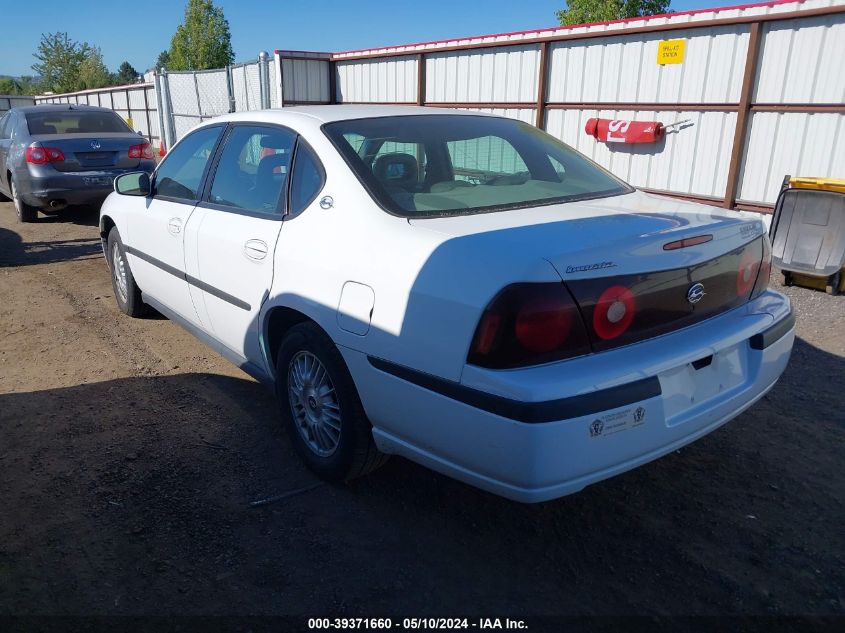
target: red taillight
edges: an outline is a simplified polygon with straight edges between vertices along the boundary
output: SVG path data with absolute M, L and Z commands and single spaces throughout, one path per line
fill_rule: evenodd
M 602 340 L 611 340 L 623 334 L 629 327 L 635 316 L 636 306 L 634 295 L 627 287 L 620 285 L 614 285 L 604 290 L 599 297 L 593 311 L 593 329 Z
M 590 345 L 577 306 L 563 283 L 521 283 L 506 287 L 488 305 L 477 326 L 468 357 L 468 362 L 484 367 L 504 369 L 545 363 L 589 353 Z
M 764 235 L 762 239 L 763 245 L 763 250 L 762 259 L 753 289 L 750 298 L 755 298 L 764 292 L 768 286 L 770 278 L 772 265 L 772 257 L 771 246 L 769 238 Z
M 27 147 L 25 153 L 25 161 L 32 164 L 44 164 L 52 162 L 60 162 L 65 160 L 65 156 L 61 150 L 57 148 L 47 147 Z
M 760 266 L 760 252 L 756 249 L 747 249 L 743 254 L 740 261 L 736 279 L 736 293 L 738 297 L 747 297 L 752 290 L 757 279 Z
M 524 348 L 533 353 L 548 353 L 560 347 L 568 338 L 572 325 L 573 313 L 566 302 L 560 297 L 540 299 L 523 306 L 516 315 L 515 326 L 516 338 Z
M 153 151 L 151 145 L 147 143 L 130 146 L 128 153 L 129 158 L 142 159 L 140 158 L 151 160 L 153 159 Z

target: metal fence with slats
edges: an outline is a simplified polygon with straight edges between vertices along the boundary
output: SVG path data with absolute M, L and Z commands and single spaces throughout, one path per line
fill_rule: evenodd
M 155 88 L 153 82 L 136 84 L 62 94 L 35 97 L 35 104 L 61 103 L 91 105 L 110 108 L 127 121 L 131 128 L 144 136 L 153 144 L 157 145 L 161 139 L 160 122 Z
M 841 67 L 845 54 L 845 0 L 774 0 L 760 3 L 592 24 L 336 53 L 276 51 L 283 70 L 276 78 L 287 105 L 321 103 L 426 105 L 496 113 L 536 124 L 637 187 L 716 204 L 766 210 L 775 202 L 784 174 L 845 178 L 845 74 Z M 602 144 L 584 132 L 590 117 L 632 120 L 691 121 L 653 145 Z M 686 50 L 681 64 L 659 64 L 658 47 L 667 40 L 683 40 Z
M 168 148 L 196 125 L 207 119 L 231 112 L 253 110 L 271 107 L 278 102 L 277 92 L 270 89 L 270 77 L 275 74 L 275 62 L 265 53 L 261 53 L 256 61 L 234 65 L 221 69 L 202 71 L 170 72 L 164 71 L 154 74 L 152 82 L 141 84 L 35 97 L 34 103 L 65 103 L 94 105 L 111 108 L 157 146 L 162 143 Z M 0 110 L 4 103 L 0 97 Z
M 277 51 L 273 60 L 261 53 L 257 61 L 217 70 L 156 75 L 152 84 L 37 98 L 36 102 L 85 102 L 112 107 L 152 139 L 163 137 L 168 147 L 198 122 L 223 113 L 302 104 L 363 103 L 423 105 L 494 113 L 529 122 L 553 134 L 634 185 L 644 189 L 722 205 L 764 210 L 771 208 L 785 174 L 845 178 L 845 76 L 840 65 L 845 56 L 845 0 L 774 0 L 755 4 L 693 11 L 593 24 L 345 52 Z M 590 117 L 690 122 L 655 144 L 630 146 L 598 142 L 583 130 Z M 658 49 L 667 40 L 683 41 L 686 51 L 681 64 L 659 64 Z
M 0 114 L 5 112 L 14 107 L 20 107 L 34 105 L 34 98 L 21 96 L 9 95 L 0 95 Z

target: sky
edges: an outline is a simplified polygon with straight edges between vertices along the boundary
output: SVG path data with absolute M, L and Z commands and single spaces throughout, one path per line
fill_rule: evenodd
M 356 49 L 556 26 L 555 11 L 565 7 L 565 0 L 423 0 L 281 0 L 258 2 L 251 0 L 216 0 L 229 22 L 236 62 L 253 60 L 262 49 L 271 53 L 276 49 L 311 50 L 335 52 Z M 33 56 L 42 33 L 67 32 L 72 39 L 101 47 L 106 65 L 114 72 L 125 59 L 140 73 L 153 66 L 159 52 L 168 48 L 172 35 L 184 16 L 185 0 L 143 0 L 132 3 L 97 0 L 0 0 L 0 21 L 4 28 L 0 40 L 0 75 L 32 75 Z M 678 11 L 740 3 L 747 0 L 672 0 L 671 9 Z

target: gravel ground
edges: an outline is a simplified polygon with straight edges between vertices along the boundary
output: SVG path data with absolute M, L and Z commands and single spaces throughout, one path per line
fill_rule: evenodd
M 322 485 L 299 463 L 281 429 L 274 401 L 260 386 L 164 318 L 133 320 L 117 313 L 92 213 L 77 212 L 27 225 L 16 224 L 10 203 L 0 209 L 0 615 L 403 615 L 715 615 L 845 615 L 845 469 L 843 465 L 845 369 L 845 298 L 795 287 L 783 289 L 795 303 L 798 337 L 792 360 L 779 385 L 756 406 L 719 431 L 663 459 L 560 500 L 532 506 L 511 503 L 433 473 L 401 459 L 349 486 Z M 310 486 L 299 495 L 255 508 L 252 501 Z

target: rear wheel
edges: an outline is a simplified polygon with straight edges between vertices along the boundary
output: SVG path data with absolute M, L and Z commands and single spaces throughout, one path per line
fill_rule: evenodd
M 18 221 L 24 223 L 29 223 L 37 221 L 38 211 L 37 207 L 26 204 L 19 196 L 15 181 L 11 180 L 11 189 L 12 197 L 16 211 Z
M 793 280 L 791 272 L 787 271 L 782 271 L 783 279 L 783 285 L 788 287 L 793 285 Z
M 123 245 L 116 227 L 113 227 L 109 233 L 107 241 L 107 260 L 111 273 L 113 290 L 119 309 L 126 314 L 133 317 L 142 317 L 147 311 L 147 307 L 143 302 L 141 292 L 135 281 L 128 263 Z
M 292 327 L 281 343 L 277 361 L 276 391 L 283 420 L 295 449 L 312 471 L 322 478 L 331 481 L 345 481 L 364 475 L 383 464 L 388 456 L 377 451 L 372 435 L 372 427 L 365 414 L 351 376 L 341 355 L 330 339 L 313 323 L 302 323 Z

